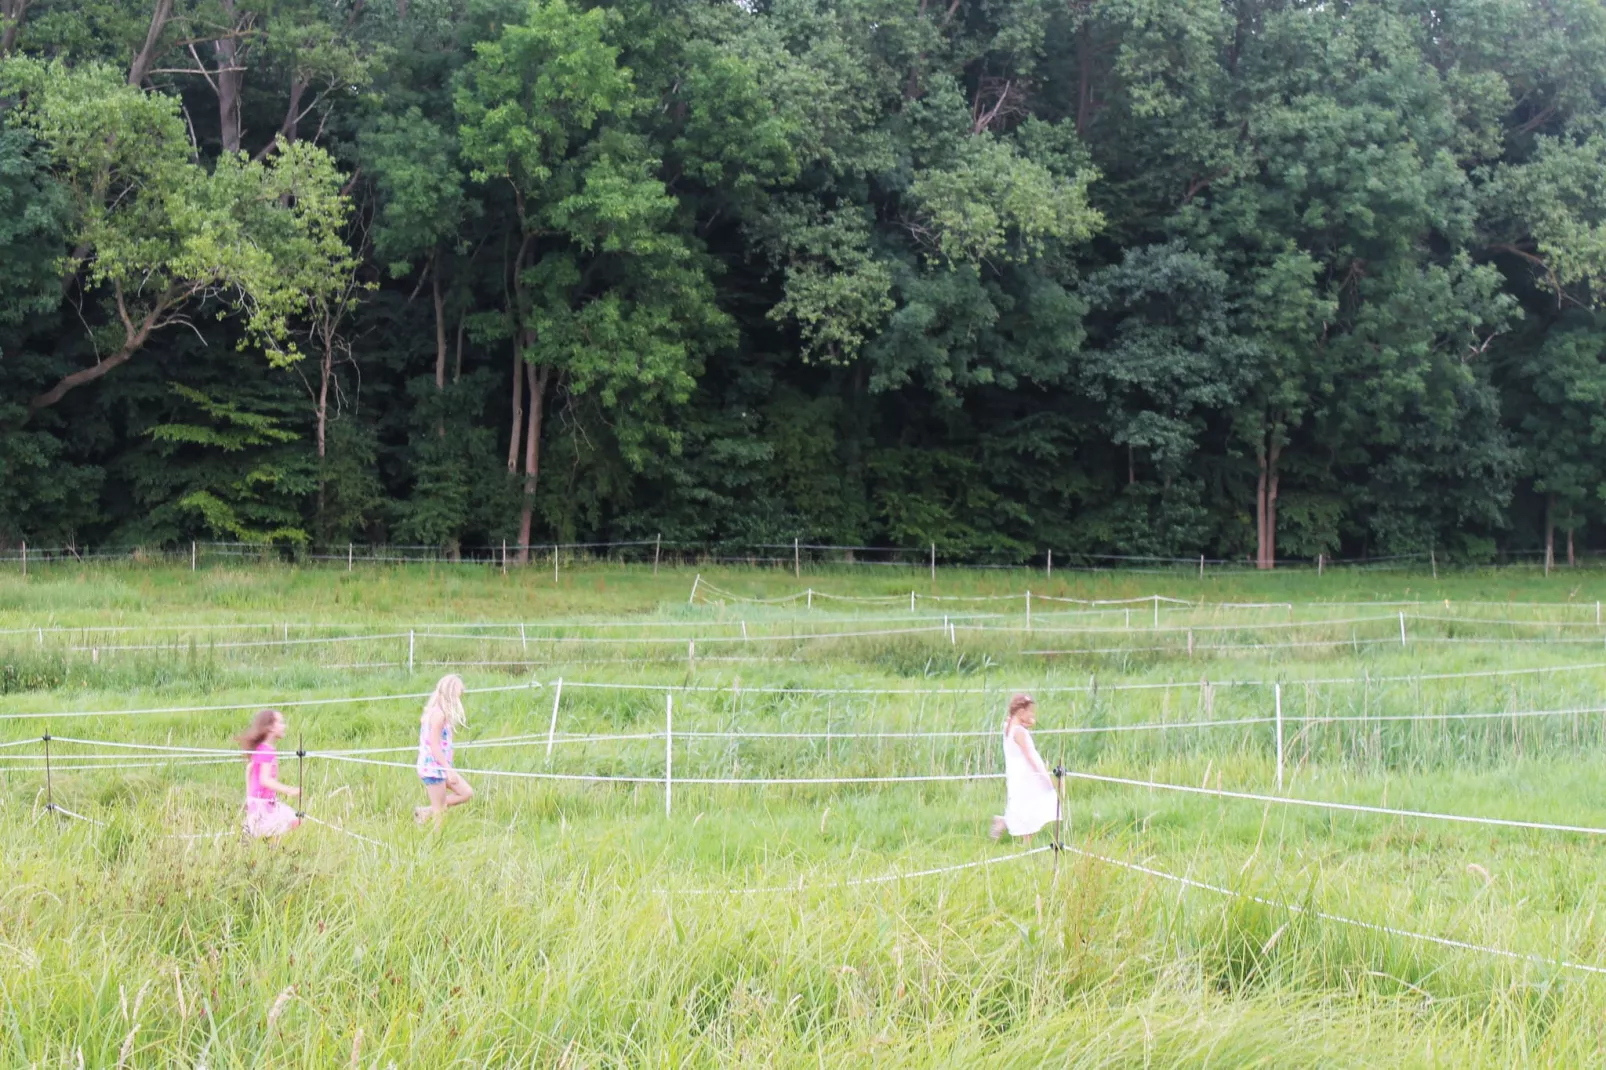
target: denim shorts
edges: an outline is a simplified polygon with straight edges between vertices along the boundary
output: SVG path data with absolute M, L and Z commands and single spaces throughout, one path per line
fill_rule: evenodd
M 436 786 L 446 783 L 446 777 L 431 777 L 421 776 L 420 778 L 423 784 L 427 786 Z

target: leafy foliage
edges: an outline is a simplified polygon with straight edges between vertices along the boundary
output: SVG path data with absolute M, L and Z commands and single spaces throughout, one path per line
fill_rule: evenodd
M 403 538 L 446 545 L 658 534 L 698 540 L 928 543 L 1009 560 L 1044 550 L 1277 557 L 1537 547 L 1555 525 L 1585 539 L 1606 513 L 1598 409 L 1606 235 L 1606 18 L 1591 0 L 1293 2 L 776 0 L 762 5 L 636 0 L 335 5 L 316 0 L 74 5 L 35 0 L 11 23 L 0 81 L 0 538 L 175 539 L 200 530 L 288 541 Z

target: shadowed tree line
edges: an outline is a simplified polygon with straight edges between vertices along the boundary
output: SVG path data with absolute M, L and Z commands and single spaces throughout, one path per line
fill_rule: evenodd
M 1606 151 L 1606 9 L 1596 0 L 750 0 L 0 0 L 0 542 L 157 544 L 215 537 L 296 545 L 378 540 L 461 545 L 603 538 L 920 545 L 999 560 L 1063 551 L 1282 559 L 1427 551 L 1479 560 L 1501 549 L 1583 550 L 1606 520 Z

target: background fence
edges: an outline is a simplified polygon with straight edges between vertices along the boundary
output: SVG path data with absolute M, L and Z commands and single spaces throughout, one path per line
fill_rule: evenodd
M 1260 571 L 1252 558 L 1096 554 L 1055 549 L 974 550 L 946 548 L 936 544 L 913 548 L 815 543 L 684 542 L 655 538 L 622 541 L 442 546 L 349 543 L 335 546 L 295 546 L 201 540 L 174 546 L 30 546 L 26 542 L 0 548 L 0 567 L 27 570 L 51 565 L 108 562 L 187 564 L 194 568 L 228 562 L 287 563 L 354 570 L 357 566 L 422 564 L 498 568 L 560 568 L 603 563 L 650 565 L 654 568 L 714 564 L 788 570 L 799 576 L 804 568 L 866 567 L 935 572 L 940 568 L 1081 572 L 1129 572 L 1202 577 L 1215 573 L 1253 574 Z M 1440 569 L 1530 564 L 1545 567 L 1572 567 L 1549 561 L 1543 550 L 1501 550 L 1476 559 L 1452 558 L 1431 549 L 1417 553 L 1353 557 L 1279 558 L 1277 570 L 1419 571 L 1436 575 Z M 1602 555 L 1577 555 L 1577 566 L 1600 565 Z

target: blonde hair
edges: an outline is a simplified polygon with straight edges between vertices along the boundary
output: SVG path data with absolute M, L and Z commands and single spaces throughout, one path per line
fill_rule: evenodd
M 1016 717 L 1022 710 L 1035 707 L 1035 701 L 1031 696 L 1024 694 L 1016 694 L 1010 699 L 1007 709 L 1007 715 L 1012 718 Z
M 462 727 L 466 722 L 466 711 L 461 700 L 466 688 L 462 679 L 458 674 L 448 674 L 440 679 L 424 707 L 424 719 L 430 719 L 437 714 L 443 715 L 454 728 Z

